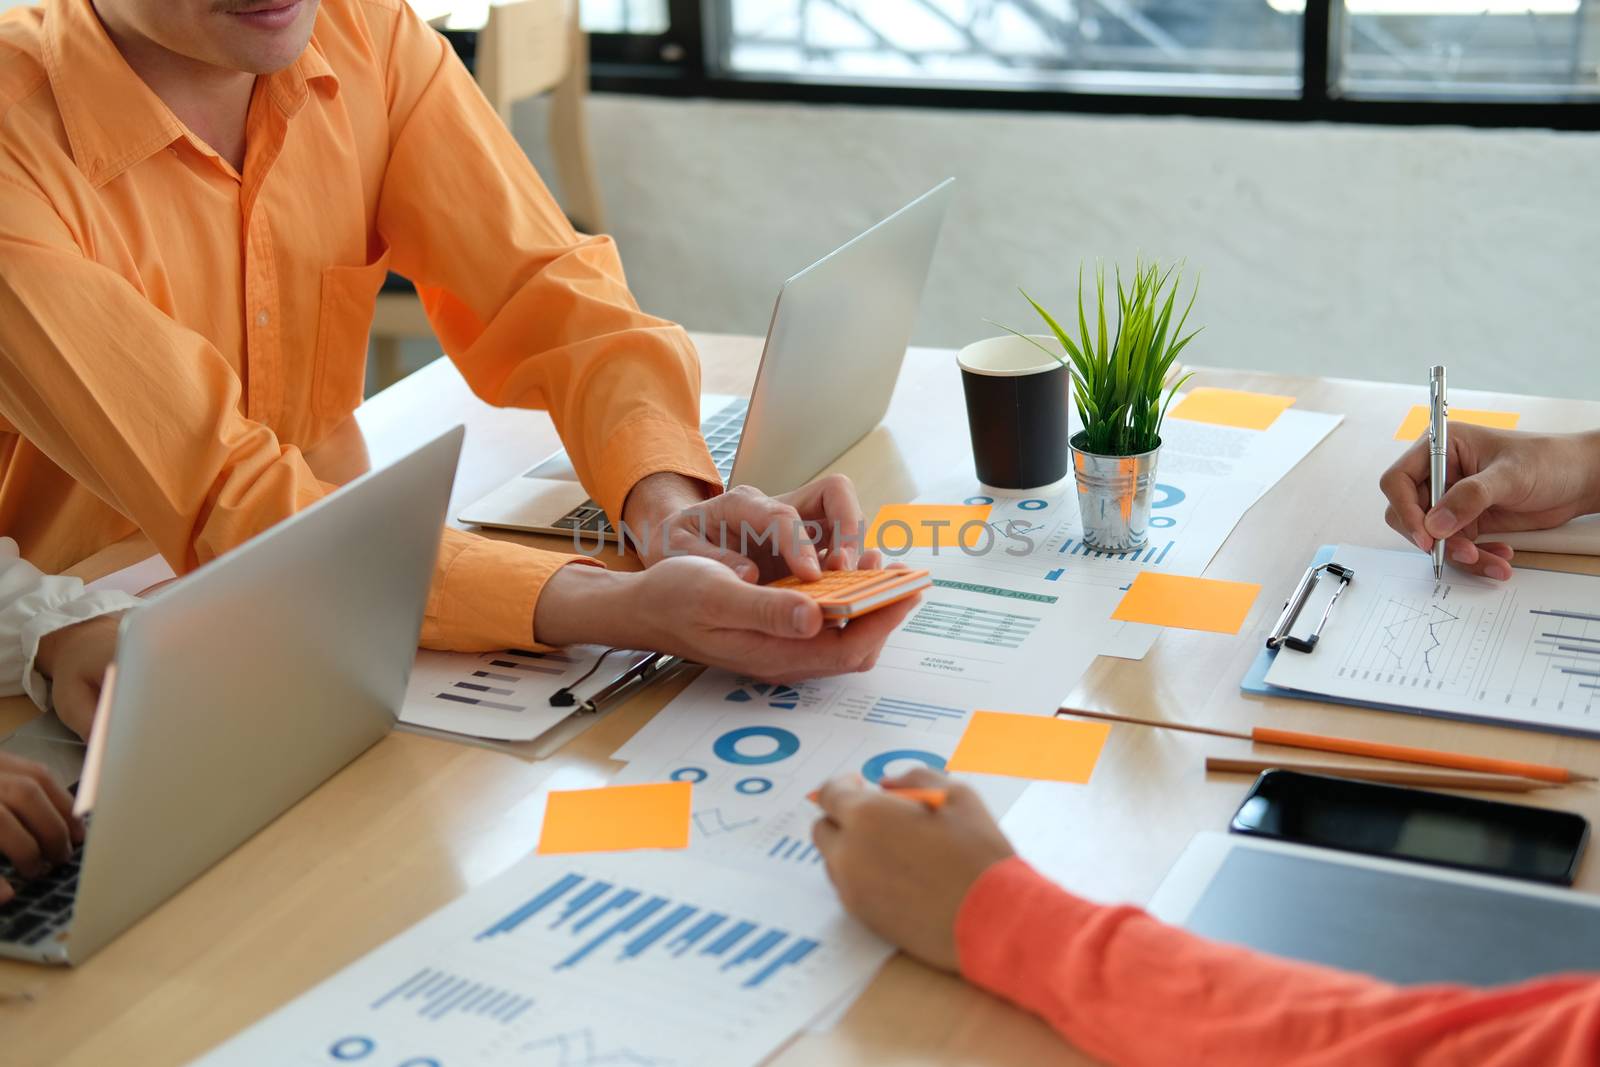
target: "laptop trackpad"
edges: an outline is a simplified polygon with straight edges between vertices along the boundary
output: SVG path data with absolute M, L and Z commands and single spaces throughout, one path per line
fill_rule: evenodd
M 81 775 L 86 745 L 52 713 L 38 716 L 8 736 L 0 745 L 0 751 L 43 765 L 63 788 L 69 788 L 77 783 Z

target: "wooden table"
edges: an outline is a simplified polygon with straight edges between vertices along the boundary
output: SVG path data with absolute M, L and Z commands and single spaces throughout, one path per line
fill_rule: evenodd
M 0 1060 L 17 1067 L 180 1064 L 246 1026 L 521 857 L 537 838 L 545 790 L 601 784 L 617 769 L 607 757 L 681 686 L 641 695 L 542 763 L 401 733 L 386 739 L 76 971 L 0 962 L 0 996 L 25 997 L 0 1004 Z M 1275 613 L 1316 545 L 1339 541 L 1383 546 L 1401 543 L 1383 524 L 1376 476 L 1401 449 L 1391 434 L 1421 389 L 1369 383 L 1202 370 L 1195 383 L 1295 394 L 1304 409 L 1344 412 L 1345 424 L 1246 515 L 1207 573 L 1262 583 L 1265 589 L 1239 637 L 1167 631 L 1143 662 L 1100 659 L 1069 698 L 1078 705 L 1235 727 L 1266 723 L 1600 769 L 1600 742 L 1341 707 L 1244 697 L 1237 687 Z M 1146 901 L 1192 834 L 1222 828 L 1245 788 L 1245 779 L 1204 775 L 1204 754 L 1245 754 L 1248 744 L 1119 726 L 1089 786 L 1035 786 L 1005 820 L 1023 852 L 1048 874 L 1091 898 Z M 948 977 L 898 957 L 832 1032 L 800 1036 L 775 1062 L 786 1067 L 923 1064 L 1036 1066 L 1085 1062 L 1034 1020 Z M 442 360 L 369 401 L 348 429 L 312 458 L 325 478 L 345 478 L 456 422 L 470 427 L 453 507 L 475 500 L 557 444 L 545 415 L 492 409 L 477 401 Z M 855 480 L 868 507 L 911 498 L 938 475 L 970 465 L 957 371 L 949 351 L 912 350 L 887 419 L 836 465 Z M 1568 430 L 1600 426 L 1600 403 L 1456 392 L 1461 406 L 1519 409 L 1526 429 Z M 741 392 L 752 382 L 760 345 L 755 338 L 700 336 L 707 392 Z M 1580 787 L 1539 793 L 1536 801 L 1600 818 L 1600 788 Z M 1600 560 L 1525 556 L 1527 561 L 1600 573 Z M 0 730 L 26 718 L 26 704 L 13 700 L 0 709 Z M 1580 890 L 1600 891 L 1600 870 L 1592 856 L 1580 872 Z M 126 551 L 102 554 L 102 569 L 130 562 Z

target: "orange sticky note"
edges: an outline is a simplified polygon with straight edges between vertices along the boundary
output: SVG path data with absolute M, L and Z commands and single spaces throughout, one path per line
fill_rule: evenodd
M 974 712 L 956 750 L 947 762 L 948 770 L 1087 784 L 1110 731 L 1112 724 L 980 710 Z
M 1111 617 L 1116 620 L 1231 634 L 1239 632 L 1261 588 L 1259 584 L 1200 578 L 1145 571 L 1138 575 Z
M 1458 408 L 1452 405 L 1448 409 L 1448 422 L 1463 423 L 1501 429 L 1512 430 L 1517 429 L 1521 413 Z M 1430 418 L 1429 406 L 1417 403 L 1410 410 L 1395 433 L 1395 440 L 1414 441 L 1427 431 Z
M 990 505 L 927 505 L 906 504 L 884 506 L 877 514 L 867 532 L 866 549 L 883 549 L 893 554 L 908 548 L 926 548 L 955 549 L 959 546 L 974 548 L 985 543 L 984 526 L 992 510 Z
M 1167 412 L 1170 417 L 1252 430 L 1265 430 L 1271 427 L 1281 413 L 1296 402 L 1296 397 L 1207 387 L 1200 387 L 1192 390 Z
M 551 792 L 549 796 L 537 853 L 543 854 L 631 850 L 636 849 L 680 849 L 688 847 L 690 836 L 692 783 L 678 781 Z

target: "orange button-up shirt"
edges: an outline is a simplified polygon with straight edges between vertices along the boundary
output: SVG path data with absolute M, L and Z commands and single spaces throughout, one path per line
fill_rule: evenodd
M 249 109 L 242 174 L 192 134 L 125 62 L 86 0 L 53 0 L 0 17 L 0 527 L 41 570 L 60 571 L 138 529 L 183 574 L 330 492 L 302 458 L 360 403 L 374 298 L 390 268 L 413 279 L 441 343 L 477 394 L 495 405 L 548 408 L 588 489 L 614 518 L 636 481 L 669 470 L 718 484 L 698 428 L 698 362 L 682 328 L 642 313 L 631 298 L 611 239 L 577 235 L 447 44 L 397 0 L 323 0 L 310 46 L 289 69 L 258 79 Z M 481 649 L 528 643 L 541 584 L 570 557 L 446 531 L 422 635 L 430 648 Z

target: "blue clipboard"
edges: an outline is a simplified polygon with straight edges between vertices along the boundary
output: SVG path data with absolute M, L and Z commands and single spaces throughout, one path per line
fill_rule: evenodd
M 1313 692 L 1270 685 L 1265 679 L 1279 651 L 1267 648 L 1264 644 L 1240 685 L 1242 692 L 1261 696 L 1305 700 L 1443 719 L 1570 736 L 1593 738 L 1600 735 L 1600 731 L 1561 727 L 1547 724 L 1513 722 L 1503 719 L 1423 708 L 1349 699 Z M 1333 561 L 1337 546 L 1326 545 L 1319 548 L 1310 566 L 1318 566 Z M 1289 652 L 1295 656 L 1303 653 Z

